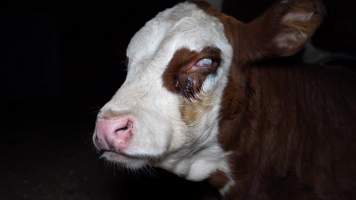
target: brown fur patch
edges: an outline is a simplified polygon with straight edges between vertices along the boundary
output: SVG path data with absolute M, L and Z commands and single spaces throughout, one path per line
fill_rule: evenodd
M 180 108 L 180 110 L 182 118 L 186 125 L 190 126 L 194 126 L 196 122 L 198 122 L 202 115 L 207 112 L 212 108 L 212 97 L 209 95 L 204 94 L 200 96 L 199 100 L 195 101 L 191 101 L 183 100 L 183 102 Z
M 278 1 L 259 17 L 251 22 L 246 24 L 239 21 L 232 17 L 225 15 L 212 7 L 206 1 L 193 1 L 196 5 L 210 15 L 218 18 L 224 26 L 225 35 L 235 50 L 234 56 L 239 56 L 235 60 L 237 64 L 242 64 L 272 57 L 285 56 L 289 56 L 295 54 L 303 47 L 305 42 L 310 38 L 321 23 L 325 12 L 323 5 L 320 0 L 290 0 L 285 2 Z M 311 16 L 306 20 L 302 21 L 297 19 L 283 20 L 283 17 L 291 13 L 299 13 L 300 15 Z M 285 43 L 281 45 L 276 42 L 284 39 Z
M 188 49 L 184 48 L 183 48 L 176 51 L 166 69 L 163 75 L 163 81 L 164 87 L 165 87 L 170 91 L 176 93 L 178 93 L 177 83 L 179 75 L 180 72 L 183 67 L 189 65 L 192 61 L 197 59 L 197 53 Z
M 219 18 L 224 25 L 226 36 L 235 50 L 228 82 L 223 96 L 219 128 L 219 142 L 225 151 L 231 152 L 229 161 L 235 184 L 224 199 L 353 199 L 356 195 L 356 183 L 354 179 L 356 175 L 356 160 L 352 158 L 356 153 L 356 148 L 353 144 L 356 139 L 355 130 L 356 106 L 350 102 L 356 102 L 356 97 L 352 90 L 356 82 L 355 76 L 341 70 L 332 70 L 323 68 L 307 66 L 277 66 L 260 62 L 258 66 L 254 63 L 266 58 L 291 55 L 300 50 L 320 24 L 323 16 L 323 6 L 319 0 L 287 0 L 279 1 L 260 17 L 249 24 L 245 24 L 221 14 L 203 2 L 196 4 L 208 13 Z M 283 18 L 289 13 L 300 13 L 305 14 L 312 13 L 308 20 L 298 20 L 298 18 Z M 287 40 L 288 44 L 284 46 L 277 46 L 274 39 L 281 34 L 296 40 Z M 213 173 L 211 184 L 221 189 L 221 181 L 214 181 L 215 175 Z M 217 180 L 222 177 L 217 176 Z
M 211 98 L 206 94 L 202 94 L 201 89 L 203 83 L 208 75 L 215 73 L 220 63 L 220 50 L 214 47 L 206 47 L 200 52 L 191 51 L 185 48 L 177 50 L 167 67 L 163 75 L 163 80 L 164 86 L 170 91 L 182 95 L 182 104 L 180 108 L 182 119 L 188 125 L 193 125 L 201 116 L 204 113 L 211 107 Z M 213 62 L 211 66 L 207 67 L 199 68 L 194 67 L 194 64 L 202 58 L 211 58 Z
M 180 49 L 176 51 L 166 69 L 163 75 L 163 81 L 164 87 L 173 92 L 181 94 L 184 97 L 188 99 L 192 99 L 196 98 L 201 89 L 203 83 L 207 76 L 216 72 L 216 71 L 219 66 L 221 58 L 220 57 L 220 49 L 213 47 L 206 47 L 200 52 L 191 51 L 185 48 Z M 213 60 L 212 64 L 208 67 L 195 67 L 195 63 L 204 58 L 209 58 Z

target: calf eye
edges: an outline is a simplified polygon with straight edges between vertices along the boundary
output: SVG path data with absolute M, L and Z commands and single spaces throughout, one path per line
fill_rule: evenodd
M 195 65 L 199 67 L 208 67 L 212 65 L 213 64 L 213 60 L 209 58 L 203 58 L 199 60 Z

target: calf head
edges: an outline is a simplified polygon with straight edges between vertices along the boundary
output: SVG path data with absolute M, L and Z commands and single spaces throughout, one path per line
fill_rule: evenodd
M 319 1 L 301 0 L 284 0 L 275 4 L 260 17 L 247 24 L 238 21 L 215 10 L 205 2 L 191 2 L 181 3 L 160 13 L 136 33 L 132 39 L 127 49 L 128 69 L 126 80 L 110 101 L 103 107 L 98 115 L 94 137 L 94 144 L 98 149 L 103 151 L 103 157 L 111 161 L 119 163 L 130 168 L 139 168 L 145 165 L 149 165 L 161 167 L 192 180 L 201 180 L 208 177 L 213 172 L 219 170 L 229 174 L 229 167 L 226 160 L 228 154 L 219 143 L 218 136 L 223 97 L 226 93 L 226 86 L 231 79 L 231 70 L 241 68 L 246 63 L 273 56 L 286 56 L 291 55 L 298 51 L 319 25 L 321 20 L 321 7 Z

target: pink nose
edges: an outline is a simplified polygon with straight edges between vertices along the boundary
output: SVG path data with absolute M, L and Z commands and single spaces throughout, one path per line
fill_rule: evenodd
M 96 124 L 96 132 L 94 136 L 94 143 L 96 147 L 100 150 L 109 150 L 118 152 L 124 150 L 128 145 L 131 138 L 132 138 L 134 121 L 131 117 L 119 117 L 121 118 L 107 119 L 98 118 Z

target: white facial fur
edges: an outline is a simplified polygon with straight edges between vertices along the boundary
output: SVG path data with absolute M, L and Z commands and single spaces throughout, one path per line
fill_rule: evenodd
M 222 95 L 227 81 L 227 76 L 232 58 L 232 48 L 225 37 L 223 24 L 216 18 L 207 14 L 192 3 L 182 3 L 160 13 L 153 19 L 148 22 L 135 35 L 128 46 L 127 53 L 129 60 L 127 77 L 125 82 L 109 102 L 101 109 L 101 113 L 112 112 L 134 116 L 137 121 L 134 127 L 134 134 L 132 140 L 124 153 L 131 156 L 136 156 L 143 159 L 126 158 L 122 155 L 104 154 L 103 156 L 112 161 L 122 163 L 128 167 L 136 168 L 148 164 L 166 169 L 191 180 L 201 180 L 206 178 L 215 171 L 220 170 L 229 173 L 225 154 L 217 142 L 218 126 L 218 120 Z M 209 75 L 203 83 L 201 95 L 209 95 L 211 99 L 210 109 L 205 112 L 193 126 L 187 126 L 181 118 L 180 107 L 184 100 L 181 96 L 170 91 L 163 86 L 162 76 L 177 49 L 186 48 L 192 51 L 200 52 L 203 48 L 211 46 L 221 49 L 221 63 L 216 75 Z M 152 159 L 144 159 L 148 157 Z

